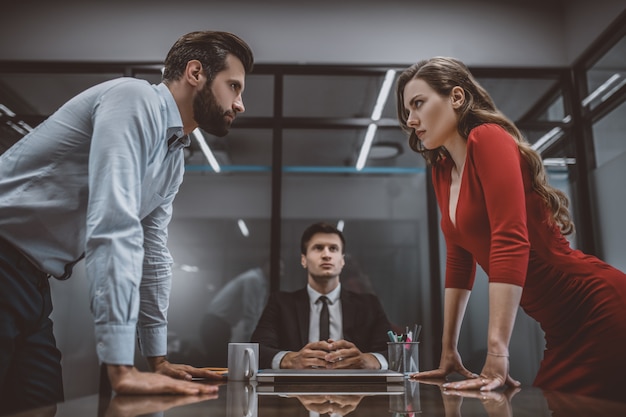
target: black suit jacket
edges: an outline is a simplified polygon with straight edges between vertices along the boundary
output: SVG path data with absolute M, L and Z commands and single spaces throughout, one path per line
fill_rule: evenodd
M 276 292 L 272 293 L 254 332 L 250 342 L 259 343 L 259 369 L 271 368 L 272 358 L 280 351 L 300 351 L 308 342 L 310 308 L 307 290 L 304 288 L 293 292 Z M 379 353 L 387 357 L 387 346 L 388 338 L 387 331 L 391 329 L 391 325 L 378 298 L 372 294 L 360 294 L 349 291 L 342 288 L 340 294 L 342 309 L 344 339 L 355 344 L 361 352 L 372 352 Z

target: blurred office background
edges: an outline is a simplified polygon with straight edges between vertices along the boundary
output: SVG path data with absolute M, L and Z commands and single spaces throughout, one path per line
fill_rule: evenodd
M 299 263 L 299 234 L 311 223 L 322 220 L 337 224 L 346 233 L 348 255 L 364 289 L 377 293 L 391 321 L 400 328 L 421 324 L 421 368 L 437 367 L 442 321 L 442 279 L 446 252 L 439 231 L 439 213 L 432 195 L 429 176 L 421 156 L 411 152 L 396 122 L 393 87 L 377 121 L 371 116 L 386 78 L 422 59 L 437 55 L 453 56 L 466 62 L 506 115 L 514 121 L 544 157 L 551 183 L 569 194 L 577 227 L 570 243 L 626 271 L 625 243 L 626 169 L 626 14 L 623 0 L 495 0 L 491 1 L 391 0 L 383 2 L 343 1 L 296 2 L 283 0 L 253 1 L 111 1 L 23 2 L 0 14 L 0 152 L 6 149 L 73 95 L 96 83 L 118 76 L 133 76 L 159 83 L 161 63 L 172 43 L 185 32 L 206 29 L 234 31 L 250 43 L 257 61 L 254 72 L 247 77 L 244 101 L 247 110 L 224 139 L 201 134 L 188 150 L 186 179 L 177 198 L 170 233 L 170 248 L 175 260 L 170 313 L 170 348 L 174 357 L 200 365 L 213 365 L 204 356 L 198 328 L 209 304 L 221 288 L 241 272 L 271 260 L 270 290 L 302 287 L 307 279 Z M 98 390 L 98 368 L 83 265 L 79 265 L 70 281 L 53 283 L 55 334 L 62 352 L 66 390 L 68 399 Z M 485 356 L 487 316 L 487 279 L 480 270 L 462 330 L 460 350 L 468 368 L 479 373 Z M 526 384 L 531 384 L 542 356 L 543 336 L 540 327 L 520 310 L 511 345 L 511 374 Z M 372 146 L 363 148 L 370 129 Z M 136 365 L 145 369 L 145 362 L 138 356 Z M 282 258 L 285 273 L 278 274 Z

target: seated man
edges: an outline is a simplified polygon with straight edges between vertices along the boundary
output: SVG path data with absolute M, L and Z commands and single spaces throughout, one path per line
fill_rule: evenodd
M 387 369 L 387 332 L 391 327 L 379 299 L 374 294 L 358 294 L 341 288 L 340 274 L 344 265 L 345 241 L 343 234 L 333 226 L 325 223 L 317 223 L 310 226 L 304 231 L 301 241 L 301 262 L 308 274 L 308 286 L 294 292 L 280 292 L 272 293 L 250 341 L 259 343 L 259 368 L 290 368 L 294 369 L 315 368 L 344 368 Z M 327 300 L 319 300 L 324 295 Z

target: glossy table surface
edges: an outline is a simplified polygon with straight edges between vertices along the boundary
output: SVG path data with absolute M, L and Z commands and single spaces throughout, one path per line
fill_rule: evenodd
M 272 386 L 232 382 L 220 385 L 218 394 L 208 397 L 182 396 L 123 396 L 101 397 L 97 395 L 71 400 L 60 404 L 19 414 L 20 417 L 75 417 L 131 417 L 144 415 L 182 417 L 193 416 L 260 417 L 301 416 L 306 417 L 317 416 L 321 413 L 336 413 L 330 416 L 420 417 L 425 416 L 464 417 L 479 416 L 502 417 L 617 416 L 626 417 L 626 404 L 560 393 L 550 393 L 532 387 L 488 393 L 472 392 L 443 392 L 437 383 L 426 383 L 408 380 L 403 384 L 376 385 L 366 384 L 359 386 L 336 384 L 312 386 L 304 384 L 285 386 Z

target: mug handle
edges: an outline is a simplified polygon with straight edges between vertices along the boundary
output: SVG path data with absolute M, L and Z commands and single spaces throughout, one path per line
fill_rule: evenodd
M 254 388 L 249 385 L 246 385 L 245 390 L 246 395 L 245 396 L 245 400 L 243 417 L 253 417 L 253 413 L 256 408 L 256 399 L 255 392 Z
M 256 369 L 257 367 L 256 363 L 256 359 L 253 348 L 246 348 L 244 352 L 244 378 L 252 378 L 255 374 Z

